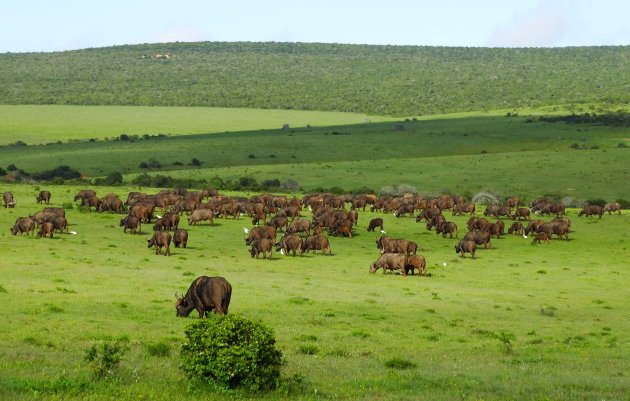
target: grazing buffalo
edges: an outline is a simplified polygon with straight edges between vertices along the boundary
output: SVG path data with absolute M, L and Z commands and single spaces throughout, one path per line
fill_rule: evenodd
M 269 226 L 257 226 L 250 231 L 248 236 L 245 240 L 246 245 L 250 245 L 253 241 L 258 240 L 263 238 L 267 238 L 273 242 L 275 242 L 276 232 L 276 228 Z
M 126 216 L 126 217 L 120 220 L 120 227 L 124 227 L 123 233 L 124 232 L 125 234 L 127 229 L 130 229 L 130 233 L 131 232 L 135 234 L 141 232 L 141 223 L 139 219 L 137 217 L 133 216 Z
M 150 223 L 152 218 L 153 217 L 152 212 L 150 209 L 143 205 L 135 205 L 130 209 L 129 210 L 129 215 L 137 218 L 143 223 Z
M 490 224 L 486 227 L 484 231 L 487 231 L 491 236 L 496 235 L 497 238 L 501 238 L 499 237 L 504 234 L 504 225 L 503 221 L 497 221 L 497 222 Z
M 307 236 L 310 235 L 311 226 L 311 222 L 308 221 L 308 220 L 296 218 L 291 223 L 289 227 L 286 232 L 289 233 L 295 233 L 302 232 L 306 234 Z
M 490 222 L 485 218 L 477 218 L 473 216 L 468 221 L 467 226 L 469 231 L 484 231 L 489 224 L 490 226 Z
M 404 275 L 406 275 L 406 269 L 405 269 L 407 258 L 406 254 L 398 253 L 382 253 L 379 257 L 375 262 L 370 265 L 369 272 L 371 274 L 375 273 L 379 268 L 382 268 L 384 274 L 389 270 L 396 270 L 400 271 Z
M 12 193 L 13 192 L 5 192 L 3 195 L 4 206 L 5 208 L 9 207 L 10 208 L 14 208 L 16 202 Z
M 36 200 L 39 205 L 41 202 L 46 202 L 44 203 L 49 204 L 51 196 L 51 194 L 50 192 L 46 190 L 41 190 L 43 191 L 40 191 L 36 199 Z
M 530 220 L 530 211 L 528 208 L 524 207 L 520 207 L 515 210 L 515 212 L 511 215 L 512 220 L 519 220 L 523 219 L 526 220 Z
M 472 240 L 470 240 L 462 239 L 456 246 L 455 244 L 455 249 L 456 253 L 460 253 L 462 258 L 466 257 L 465 256 L 465 253 L 469 253 L 471 254 L 473 259 L 475 259 L 476 246 L 476 242 Z
M 27 217 L 21 217 L 16 220 L 14 225 L 11 229 L 12 235 L 15 235 L 25 233 L 28 235 L 35 232 L 35 222 L 31 218 Z
M 55 230 L 59 232 L 64 232 L 68 233 L 68 223 L 66 218 L 55 215 L 47 219 L 47 221 L 53 222 L 54 230 Z
M 54 227 L 54 224 L 51 222 L 46 221 L 41 224 L 40 225 L 39 230 L 37 234 L 37 237 L 46 237 L 48 234 L 52 240 L 53 237 Z
M 43 212 L 51 213 L 56 214 L 56 215 L 61 217 L 65 217 L 65 211 L 63 208 L 57 207 L 47 207 L 43 209 Z
M 533 220 L 535 221 L 530 221 L 530 222 L 527 227 L 524 228 L 524 233 L 525 235 L 529 235 L 531 231 L 531 233 L 537 233 L 542 225 L 546 223 L 542 220 Z
M 379 238 L 376 242 L 378 250 L 379 248 L 382 253 L 402 253 L 407 255 L 416 254 L 417 250 L 417 243 L 403 239 L 394 239 L 386 235 Z
M 427 230 L 431 231 L 432 228 L 440 225 L 446 222 L 446 220 L 444 216 L 440 214 L 435 216 L 431 219 L 427 221 L 426 226 Z
M 311 250 L 314 251 L 321 250 L 323 255 L 325 255 L 327 250 L 329 255 L 332 255 L 330 244 L 328 238 L 322 235 L 309 235 L 303 240 L 302 245 L 302 253 L 306 253 Z
M 598 205 L 590 205 L 585 207 L 578 213 L 578 217 L 580 217 L 584 215 L 588 217 L 592 217 L 594 215 L 599 215 L 600 220 L 601 219 L 603 214 L 605 213 L 604 208 Z
M 266 223 L 266 225 L 274 227 L 277 231 L 281 230 L 285 232 L 288 230 L 289 226 L 289 221 L 287 217 L 285 216 L 274 216 L 270 221 Z
M 424 219 L 428 222 L 429 221 L 434 217 L 443 213 L 440 209 L 432 208 L 428 208 L 423 210 L 420 214 L 418 214 L 415 221 L 419 222 Z
M 446 238 L 446 235 L 449 234 L 449 238 L 453 238 L 453 234 L 455 234 L 456 238 L 458 237 L 458 231 L 456 223 L 452 222 L 446 222 L 446 221 L 441 224 L 436 226 L 436 233 L 438 234 L 442 234 L 443 238 Z
M 515 222 L 509 227 L 508 231 L 508 234 L 511 234 L 522 235 L 524 231 L 524 228 L 521 222 Z
M 520 199 L 515 197 L 514 197 L 506 199 L 504 205 L 509 207 L 511 208 L 514 207 L 518 207 L 520 203 Z
M 469 213 L 471 217 L 475 214 L 476 208 L 475 203 L 473 202 L 468 202 L 466 203 L 462 203 L 454 205 L 452 209 L 452 214 L 453 216 L 458 215 L 462 215 L 466 213 Z
M 76 202 L 77 200 L 81 199 L 83 205 L 83 200 L 89 198 L 96 198 L 96 193 L 94 190 L 88 189 L 83 189 L 78 191 L 73 200 L 74 201 Z
M 214 222 L 214 210 L 210 209 L 198 209 L 193 211 L 191 215 L 188 218 L 188 225 L 200 224 L 201 221 L 208 221 L 211 226 Z M 175 215 L 179 217 L 176 213 Z
M 269 252 L 269 259 L 273 259 L 272 258 L 273 241 L 267 238 L 262 238 L 253 241 L 251 245 L 250 253 L 252 258 L 258 258 L 260 253 L 264 254 L 263 255 L 263 259 L 267 259 L 267 252 Z
M 568 236 L 569 228 L 567 224 L 562 222 L 553 221 L 544 224 L 539 228 L 539 232 L 543 233 L 547 233 L 550 239 L 553 234 L 557 235 L 561 240 L 564 236 L 564 240 L 568 240 Z
M 371 219 L 368 226 L 367 231 L 371 231 L 374 232 L 374 230 L 376 227 L 380 227 L 381 232 L 384 228 L 383 227 L 383 219 L 381 218 L 373 218 L 375 219 Z
M 484 216 L 488 216 L 491 215 L 495 218 L 499 218 L 499 216 L 504 216 L 508 218 L 512 217 L 511 216 L 511 208 L 508 206 L 503 205 L 505 206 L 488 206 L 484 212 Z
M 56 213 L 45 211 L 40 211 L 31 216 L 28 216 L 38 225 L 40 225 L 46 221 L 47 221 L 52 218 L 58 216 Z
M 427 270 L 425 257 L 421 255 L 410 255 L 412 256 L 407 256 L 405 264 L 405 275 L 407 275 L 410 271 L 413 276 L 415 268 L 421 275 L 426 276 Z
M 616 211 L 620 216 L 621 214 L 621 207 L 620 203 L 614 202 L 610 203 L 606 203 L 604 207 L 604 213 L 608 211 L 609 215 Z
M 544 241 L 545 242 L 548 244 L 549 244 L 550 236 L 547 232 L 539 232 L 541 233 L 537 233 L 535 237 L 532 241 L 532 244 L 536 244 L 537 243 L 539 244 Z
M 148 244 L 148 249 L 155 245 L 155 251 L 156 255 L 161 254 L 163 246 L 165 249 L 165 256 L 171 256 L 170 250 L 170 246 L 172 238 L 170 232 L 155 231 L 151 239 L 147 240 Z
M 486 231 L 471 231 L 466 234 L 463 239 L 465 241 L 474 241 L 478 245 L 484 245 L 484 248 L 490 248 L 491 246 L 490 237 L 490 233 Z
M 276 245 L 276 251 L 282 253 L 287 257 L 291 251 L 295 257 L 298 250 L 302 257 L 302 239 L 300 235 L 296 234 L 285 234 L 278 242 Z
M 180 229 L 176 229 L 173 234 L 173 242 L 176 248 L 186 248 L 187 246 L 188 237 L 188 233 L 186 230 Z
M 231 298 L 232 291 L 232 287 L 228 281 L 222 277 L 215 277 L 201 276 L 194 280 L 184 297 L 178 297 L 176 293 L 176 316 L 181 317 L 187 317 L 193 309 L 197 310 L 200 318 L 206 317 L 207 313 L 213 310 L 218 314 L 227 314 Z
M 109 195 L 103 198 L 97 200 L 96 207 L 96 211 L 99 212 L 108 211 L 117 213 L 121 213 L 123 210 L 123 204 L 122 200 L 117 197 L 119 196 L 115 195 Z

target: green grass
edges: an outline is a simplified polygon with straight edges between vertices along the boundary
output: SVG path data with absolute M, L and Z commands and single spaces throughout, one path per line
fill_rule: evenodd
M 308 125 L 340 125 L 382 121 L 388 118 L 353 113 L 283 110 L 237 109 L 201 107 L 146 107 L 102 106 L 0 105 L 0 146 L 21 141 L 27 144 L 43 144 L 60 141 L 64 142 L 78 140 L 117 138 L 122 134 L 143 136 L 163 134 L 168 136 L 202 133 L 211 133 L 231 131 L 277 129 L 287 124 L 291 127 L 304 127 Z
M 10 162 L 31 173 L 44 171 L 66 163 L 89 177 L 100 177 L 117 170 L 127 176 L 127 180 L 144 171 L 139 164 L 155 158 L 162 166 L 159 173 L 173 176 L 208 180 L 218 176 L 225 181 L 250 176 L 261 182 L 266 179 L 294 179 L 306 189 L 337 186 L 348 191 L 364 186 L 379 191 L 384 185 L 409 184 L 424 192 L 477 192 L 490 189 L 509 195 L 532 197 L 550 193 L 581 199 L 597 197 L 612 200 L 630 198 L 628 187 L 628 148 L 618 148 L 619 143 L 627 143 L 630 138 L 628 127 L 611 127 L 582 124 L 548 123 L 529 117 L 477 116 L 410 121 L 371 123 L 340 126 L 266 130 L 178 136 L 129 142 L 87 142 L 29 146 L 0 146 L 0 158 L 6 167 Z M 193 157 L 203 163 L 197 168 L 188 167 Z M 584 149 L 572 149 L 573 143 Z
M 157 256 L 146 247 L 147 225 L 142 236 L 124 235 L 118 225 L 120 215 L 66 211 L 74 235 L 55 235 L 54 240 L 11 236 L 6 227 L 41 208 L 34 199 L 39 188 L 32 185 L 3 185 L 3 190 L 12 190 L 18 201 L 17 209 L 0 209 L 2 256 L 0 260 L 0 299 L 5 307 L 0 310 L 0 398 L 4 400 L 58 399 L 129 399 L 148 398 L 182 400 L 208 398 L 206 385 L 189 382 L 178 368 L 178 349 L 184 338 L 183 329 L 198 318 L 175 318 L 174 293 L 185 291 L 194 277 L 204 274 L 225 276 L 234 287 L 230 312 L 263 321 L 275 331 L 278 343 L 288 362 L 282 374 L 294 379 L 285 392 L 266 394 L 211 394 L 212 399 L 308 400 L 312 399 L 449 400 L 623 399 L 630 390 L 626 377 L 630 366 L 630 317 L 627 310 L 629 214 L 605 216 L 601 219 L 578 219 L 575 208 L 568 211 L 573 223 L 569 241 L 554 240 L 548 245 L 531 246 L 531 240 L 516 236 L 493 239 L 493 249 L 477 251 L 478 259 L 460 258 L 452 249 L 456 240 L 443 239 L 412 219 L 362 212 L 353 238 L 331 238 L 333 256 L 284 257 L 274 252 L 273 260 L 251 259 L 243 240 L 243 227 L 250 226 L 249 220 L 216 219 L 215 225 L 190 227 L 189 249 L 174 249 L 171 257 Z M 373 241 L 379 234 L 365 231 L 369 219 L 383 216 L 386 231 L 392 236 L 417 240 L 432 277 L 368 274 L 368 265 L 379 256 Z M 129 347 L 117 372 L 107 380 L 94 380 L 83 354 L 94 342 L 123 340 Z M 51 186 L 55 207 L 70 201 L 79 187 Z M 101 188 L 96 193 L 116 192 L 122 197 L 135 188 Z M 463 230 L 467 217 L 446 216 Z

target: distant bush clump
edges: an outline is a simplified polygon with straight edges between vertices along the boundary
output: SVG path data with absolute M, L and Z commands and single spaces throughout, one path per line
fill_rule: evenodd
M 283 364 L 281 351 L 277 347 L 273 331 L 261 323 L 249 320 L 237 315 L 216 315 L 212 314 L 209 318 L 201 320 L 187 327 L 185 331 L 186 341 L 182 346 L 180 353 L 181 367 L 188 377 L 202 379 L 221 388 L 231 389 L 241 387 L 251 390 L 264 390 L 276 388 L 280 380 L 280 369 Z
M 96 377 L 103 378 L 113 373 L 120 363 L 126 350 L 126 346 L 121 341 L 111 342 L 104 341 L 99 343 L 94 344 L 86 350 L 85 359 L 91 366 Z
M 472 202 L 476 203 L 477 204 L 492 205 L 496 205 L 500 203 L 496 196 L 488 192 L 479 192 L 472 197 Z
M 414 186 L 406 184 L 396 184 L 388 186 L 382 187 L 380 191 L 381 195 L 401 196 L 407 193 L 417 194 L 417 190 Z
M 58 178 L 65 180 L 76 179 L 82 178 L 80 172 L 66 165 L 62 165 L 53 169 L 38 173 L 34 173 L 32 176 L 33 179 L 40 180 L 49 181 Z

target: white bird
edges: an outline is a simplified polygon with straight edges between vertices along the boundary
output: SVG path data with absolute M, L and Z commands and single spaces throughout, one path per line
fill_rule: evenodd
M 447 265 L 446 261 L 445 263 L 444 261 L 442 265 L 444 266 L 442 267 L 444 267 L 448 266 Z
M 249 233 L 249 229 L 245 227 L 243 229 L 244 233 L 247 233 L 245 234 Z
M 158 218 L 162 218 L 162 216 L 156 214 L 157 219 Z
M 75 231 L 69 231 L 69 235 L 70 234 L 76 235 L 78 233 Z
M 312 212 L 312 208 L 309 204 L 308 209 L 308 210 Z
M 282 255 L 285 255 L 284 249 L 281 249 L 280 252 Z
M 523 233 L 523 238 L 527 239 L 528 237 L 524 234 Z
M 239 216 L 241 217 L 245 214 L 242 213 L 240 213 Z
M 379 231 L 383 234 L 386 234 L 386 231 L 382 230 Z

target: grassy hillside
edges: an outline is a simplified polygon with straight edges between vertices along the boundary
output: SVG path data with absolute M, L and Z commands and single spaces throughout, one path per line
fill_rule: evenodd
M 541 121 L 531 117 L 479 116 L 436 120 L 369 123 L 354 125 L 174 136 L 126 141 L 90 141 L 32 146 L 0 146 L 1 167 L 6 168 L 10 163 L 30 173 L 42 172 L 63 165 L 68 165 L 89 177 L 100 177 L 116 171 L 131 177 L 143 172 L 209 180 L 216 176 L 225 181 L 236 181 L 241 177 L 252 177 L 259 181 L 277 179 L 284 181 L 291 178 L 307 189 L 336 186 L 348 191 L 365 186 L 377 190 L 386 185 L 409 184 L 422 191 L 472 193 L 488 189 L 531 197 L 546 193 L 556 193 L 581 199 L 597 197 L 611 199 L 630 198 L 626 183 L 629 178 L 628 155 L 627 143 L 630 137 L 629 128 Z M 154 169 L 140 168 L 143 163 L 157 163 Z M 199 160 L 200 165 L 191 170 L 192 158 Z
M 142 136 L 147 135 L 175 135 L 249 130 L 276 129 L 286 124 L 292 127 L 305 127 L 309 125 L 327 126 L 363 123 L 367 121 L 383 121 L 391 118 L 352 113 L 287 110 L 234 109 L 201 107 L 136 107 L 106 106 L 0 105 L 0 146 L 21 141 L 27 144 L 44 144 L 52 142 L 95 139 L 116 138 L 122 134 Z
M 285 43 L 217 43 L 204 42 L 121 46 L 54 53 L 0 54 L 0 104 L 132 105 L 233 107 L 357 112 L 376 115 L 415 116 L 428 114 L 552 105 L 627 104 L 630 99 L 630 46 L 522 49 L 421 47 Z M 169 54 L 169 59 L 156 59 L 157 54 Z
M 243 226 L 249 226 L 249 219 L 216 219 L 214 225 L 182 226 L 191 232 L 188 249 L 172 249 L 172 257 L 157 256 L 145 244 L 151 227 L 145 224 L 142 235 L 124 234 L 118 225 L 121 215 L 89 213 L 69 208 L 66 215 L 76 235 L 56 234 L 53 240 L 11 236 L 7 228 L 18 218 L 42 209 L 34 202 L 38 189 L 51 189 L 53 206 L 71 202 L 77 186 L 2 185 L 3 190 L 13 190 L 18 201 L 17 209 L 0 209 L 0 245 L 3 249 L 0 261 L 0 299 L 5 307 L 0 310 L 0 400 L 134 400 L 141 399 L 294 400 L 415 400 L 419 399 L 556 400 L 626 399 L 630 389 L 627 377 L 630 361 L 630 317 L 627 306 L 627 250 L 629 214 L 606 216 L 600 219 L 577 218 L 575 209 L 568 211 L 573 223 L 569 241 L 553 239 L 550 244 L 532 245 L 530 240 L 515 235 L 492 240 L 492 249 L 478 251 L 476 260 L 460 258 L 453 250 L 454 239 L 445 239 L 411 219 L 361 211 L 354 238 L 331 238 L 333 256 L 312 255 L 285 257 L 274 252 L 273 260 L 251 259 L 243 240 Z M 184 291 L 198 275 L 224 275 L 234 286 L 230 313 L 261 320 L 275 331 L 277 342 L 287 361 L 282 375 L 301 379 L 282 391 L 267 394 L 215 393 L 199 382 L 189 382 L 178 367 L 184 328 L 198 317 L 175 318 L 174 293 Z M 374 243 L 379 234 L 365 231 L 369 219 L 382 216 L 389 235 L 418 241 L 432 277 L 368 274 L 368 265 L 379 257 Z M 127 346 L 121 365 L 106 380 L 95 380 L 84 353 L 94 343 L 119 339 Z M 96 188 L 99 195 L 114 191 L 122 197 L 135 188 L 100 188 Z M 463 236 L 467 216 L 453 217 L 447 212 L 447 219 L 457 223 Z M 394 359 L 409 364 L 405 370 L 385 366 Z

